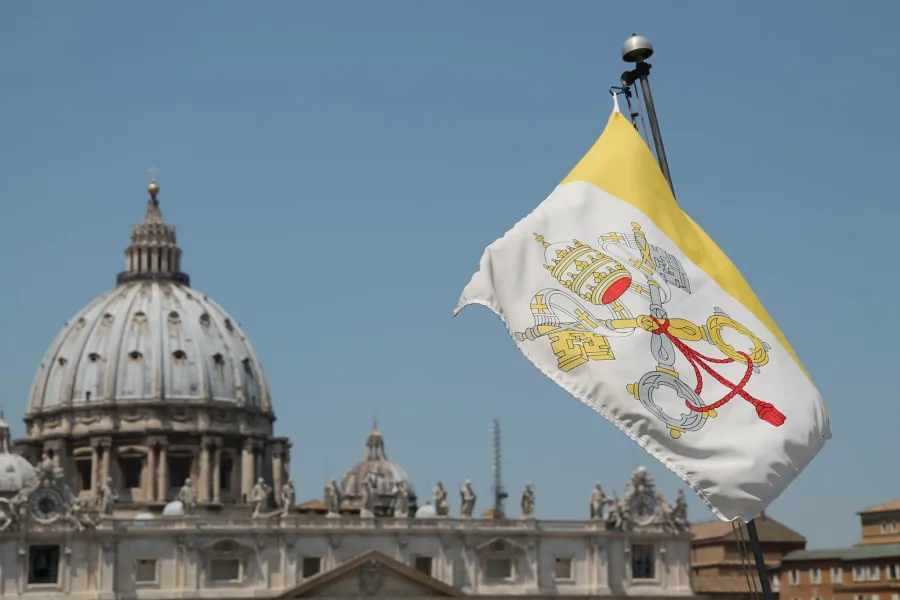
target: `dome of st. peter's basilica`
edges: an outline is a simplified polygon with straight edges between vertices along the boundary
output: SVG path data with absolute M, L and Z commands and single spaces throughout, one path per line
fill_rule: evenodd
M 61 468 L 70 487 L 88 498 L 111 479 L 125 506 L 165 505 L 189 478 L 194 482 L 199 504 L 245 503 L 256 480 L 262 476 L 278 490 L 286 478 L 289 444 L 286 439 L 273 437 L 274 414 L 264 371 L 252 345 L 234 318 L 207 296 L 191 287 L 188 275 L 181 271 L 182 258 L 174 227 L 164 221 L 158 199 L 159 187 L 152 182 L 145 219 L 132 228 L 131 243 L 125 251 L 125 270 L 117 276 L 117 287 L 90 302 L 68 322 L 47 350 L 34 380 L 25 417 L 27 439 L 15 442 L 20 452 L 36 463 L 44 454 Z

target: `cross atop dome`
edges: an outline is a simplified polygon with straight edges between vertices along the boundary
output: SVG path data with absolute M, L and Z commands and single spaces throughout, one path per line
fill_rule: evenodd
M 117 280 L 119 284 L 140 280 L 166 280 L 188 286 L 190 285 L 189 276 L 181 271 L 181 250 L 177 243 L 175 227 L 164 220 L 158 198 L 160 187 L 155 179 L 158 171 L 155 167 L 149 170 L 151 178 L 148 188 L 149 196 L 146 213 L 142 221 L 132 228 L 131 243 L 126 250 L 126 270 L 118 275 Z
M 157 199 L 160 189 L 155 176 L 160 172 L 154 166 L 147 170 L 150 174 L 150 181 L 148 185 L 148 191 L 150 195 L 150 199 L 148 202 L 148 209 L 143 222 L 147 223 L 151 222 L 166 225 L 159 207 L 159 203 Z

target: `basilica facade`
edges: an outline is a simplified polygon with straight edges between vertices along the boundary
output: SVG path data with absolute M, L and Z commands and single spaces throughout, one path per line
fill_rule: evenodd
M 291 441 L 275 435 L 273 402 L 260 359 L 240 325 L 214 301 L 189 285 L 174 227 L 163 219 L 154 181 L 144 219 L 133 228 L 116 286 L 81 309 L 54 339 L 37 370 L 25 415 L 26 438 L 12 441 L 8 424 L 0 418 L 0 597 L 12 599 L 155 600 L 216 598 L 389 597 L 482 596 L 493 597 L 693 597 L 690 570 L 690 531 L 682 492 L 669 504 L 646 471 L 638 468 L 619 494 L 608 497 L 599 484 L 585 495 L 584 521 L 539 520 L 534 517 L 534 494 L 528 486 L 519 498 L 523 517 L 512 518 L 495 509 L 478 514 L 478 492 L 468 483 L 460 490 L 448 490 L 439 484 L 420 499 L 407 472 L 387 458 L 385 441 L 375 425 L 365 442 L 364 455 L 339 481 L 327 482 L 321 498 L 297 504 L 290 475 Z

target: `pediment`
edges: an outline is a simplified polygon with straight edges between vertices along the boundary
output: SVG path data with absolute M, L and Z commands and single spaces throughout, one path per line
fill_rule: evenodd
M 375 596 L 396 598 L 409 597 L 455 597 L 464 596 L 463 592 L 377 551 L 370 550 L 328 571 L 319 574 L 302 583 L 293 589 L 279 596 L 280 600 L 290 600 L 313 597 L 350 598 L 369 597 Z
M 494 537 L 476 546 L 475 550 L 482 554 L 507 555 L 514 554 L 528 550 L 523 544 L 506 537 Z
M 253 547 L 242 543 L 234 538 L 222 538 L 202 546 L 197 550 L 203 555 L 214 557 L 236 557 L 243 556 L 254 551 Z

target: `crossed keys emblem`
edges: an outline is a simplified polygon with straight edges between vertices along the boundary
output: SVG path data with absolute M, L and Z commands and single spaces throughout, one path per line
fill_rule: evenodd
M 679 259 L 648 242 L 639 224 L 633 222 L 631 234 L 607 233 L 598 238 L 598 249 L 577 241 L 549 243 L 539 233 L 534 236 L 545 248 L 545 267 L 564 289 L 547 288 L 533 295 L 530 307 L 536 325 L 513 335 L 520 342 L 548 339 L 558 360 L 558 368 L 567 373 L 591 361 L 616 360 L 611 340 L 639 333 L 649 333 L 649 347 L 657 366 L 626 387 L 627 391 L 669 429 L 672 438 L 677 439 L 684 433 L 700 430 L 708 420 L 718 416 L 718 410 L 737 396 L 753 405 L 759 418 L 776 427 L 784 423 L 786 417 L 772 405 L 753 396 L 746 389 L 753 375 L 768 363 L 770 346 L 719 308 L 700 326 L 682 318 L 670 318 L 664 306 L 677 290 L 690 295 L 690 283 Z M 688 410 L 676 416 L 668 414 L 653 398 L 662 387 L 673 390 Z M 729 391 L 721 398 L 709 404 L 703 400 L 704 377 L 710 377 Z M 692 366 L 696 384 L 690 385 L 684 381 L 676 370 L 676 359 L 679 354 Z M 748 351 L 737 349 L 724 340 L 722 333 L 727 328 L 749 340 Z M 742 364 L 745 370 L 739 380 L 732 381 L 717 371 L 718 365 Z M 636 296 L 649 304 L 649 314 L 634 316 L 624 300 Z M 697 351 L 688 344 L 702 341 L 715 346 L 724 357 L 711 357 Z M 592 310 L 608 310 L 610 318 L 599 318 Z

